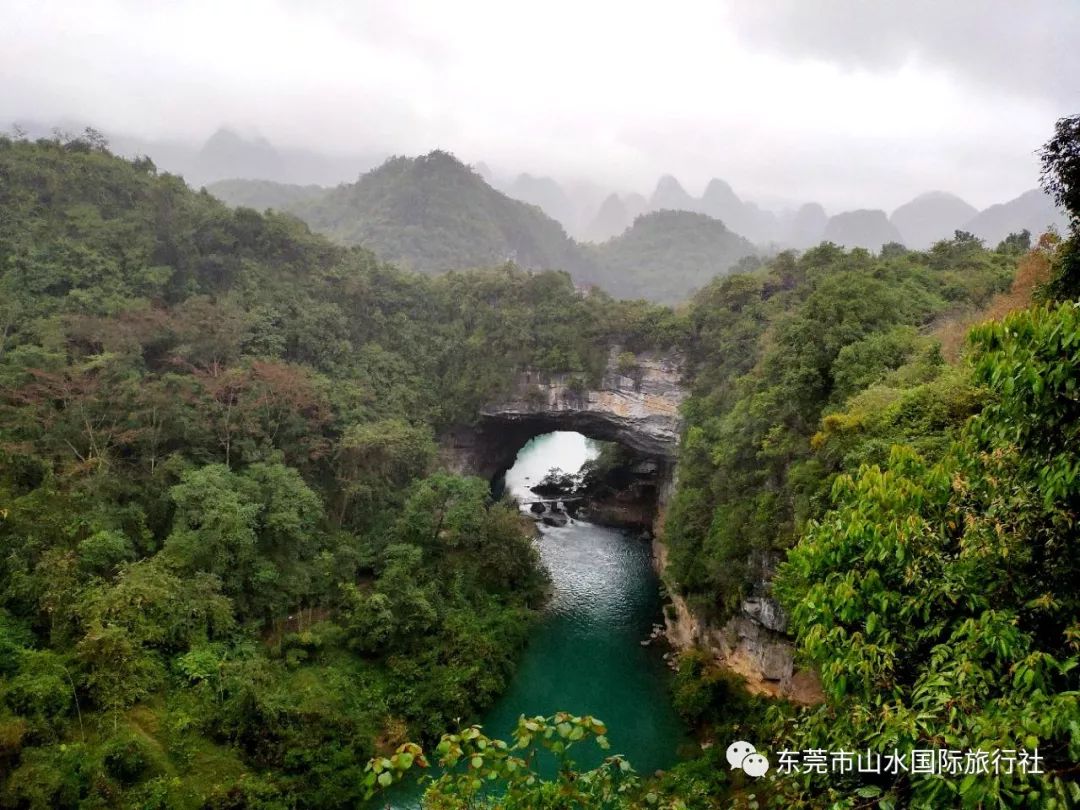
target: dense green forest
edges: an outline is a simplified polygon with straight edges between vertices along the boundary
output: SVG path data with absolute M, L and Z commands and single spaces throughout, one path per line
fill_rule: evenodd
M 529 274 L 511 267 L 435 278 L 396 271 L 362 249 L 336 247 L 291 217 L 229 208 L 142 160 L 120 161 L 92 134 L 67 142 L 0 139 L 0 720 L 0 807 L 340 807 L 353 805 L 362 793 L 361 769 L 371 754 L 410 737 L 425 739 L 478 710 L 502 689 L 543 593 L 544 575 L 515 508 L 490 501 L 487 482 L 435 473 L 436 431 L 470 415 L 522 366 L 599 373 L 611 344 L 646 346 L 670 329 L 670 312 L 596 296 L 582 298 L 564 273 Z
M 1025 310 L 1034 286 L 1044 295 L 1072 249 L 1050 237 L 1028 253 L 1026 235 L 988 251 L 960 233 L 922 255 L 890 250 L 878 258 L 821 246 L 790 262 L 782 258 L 759 273 L 729 278 L 708 291 L 721 306 L 696 311 L 697 335 L 726 347 L 733 366 L 712 377 L 712 364 L 705 360 L 688 416 L 679 488 L 666 524 L 673 575 L 697 612 L 719 623 L 738 612 L 741 598 L 775 593 L 786 608 L 801 660 L 820 674 L 826 702 L 794 712 L 775 705 L 760 726 L 772 735 L 769 750 L 902 751 L 928 748 L 988 751 L 1037 747 L 1046 760 L 1046 774 L 941 778 L 855 774 L 776 777 L 767 789 L 778 806 L 857 806 L 870 799 L 884 807 L 1004 806 L 1065 807 L 1080 799 L 1072 774 L 1080 751 L 1075 584 L 1080 574 L 1074 523 L 1078 479 L 1069 445 L 1077 428 L 1078 326 L 1074 304 L 1041 303 Z M 976 328 L 963 363 L 946 363 L 940 348 L 950 329 L 982 319 L 979 313 L 949 318 L 942 313 L 957 307 L 1016 312 Z
M 713 280 L 679 311 L 579 292 L 566 272 L 525 272 L 512 265 L 432 276 L 394 269 L 363 248 L 338 246 L 288 215 L 229 208 L 142 160 L 121 161 L 91 132 L 78 140 L 0 141 L 0 807 L 262 808 L 353 807 L 373 790 L 437 759 L 448 769 L 427 794 L 429 808 L 488 805 L 498 784 L 506 807 L 1064 807 L 1076 802 L 1080 746 L 1077 512 L 1080 357 L 1080 119 L 1064 119 L 1043 153 L 1047 187 L 1072 218 L 1066 238 L 1016 234 L 991 247 L 963 232 L 920 253 L 890 244 L 878 255 L 826 244 Z M 598 376 L 612 347 L 678 349 L 690 363 L 677 488 L 667 510 L 668 584 L 717 627 L 749 596 L 773 592 L 785 607 L 802 660 L 819 672 L 826 701 L 803 709 L 750 697 L 701 650 L 684 653 L 674 684 L 674 705 L 710 747 L 660 777 L 639 776 L 617 753 L 589 772 L 572 765 L 574 746 L 607 746 L 604 722 L 590 717 L 525 718 L 506 742 L 467 724 L 503 688 L 544 596 L 545 575 L 515 507 L 491 500 L 488 482 L 439 472 L 438 433 L 470 418 L 523 367 Z M 903 774 L 773 774 L 754 784 L 727 769 L 722 748 L 740 735 L 774 751 L 1040 748 L 1045 774 L 946 779 Z M 385 164 L 386 182 L 452 159 L 437 152 L 426 161 Z M 540 747 L 563 763 L 553 778 L 540 778 L 530 753 Z
M 643 298 L 673 304 L 684 301 L 715 277 L 726 274 L 734 268 L 755 264 L 756 250 L 750 242 L 728 229 L 722 222 L 702 214 L 685 211 L 662 210 L 637 217 L 625 232 L 593 248 L 592 253 L 600 270 L 600 285 L 611 294 L 624 298 Z
M 947 313 L 980 307 L 1009 285 L 1026 242 L 1019 240 L 989 251 L 963 232 L 925 253 L 909 252 L 898 246 L 877 256 L 858 249 L 848 252 L 827 243 L 796 256 L 785 253 L 758 270 L 717 280 L 694 299 L 689 310 L 695 393 L 686 407 L 687 430 L 679 465 L 683 483 L 671 506 L 666 527 L 673 574 L 701 610 L 725 618 L 756 583 L 766 578 L 810 517 L 819 516 L 837 471 L 857 468 L 862 461 L 885 462 L 891 444 L 909 437 L 933 454 L 948 441 L 944 432 L 976 407 L 970 383 L 943 360 L 936 339 L 924 331 Z M 864 428 L 857 415 L 844 415 L 849 399 L 855 408 L 869 401 L 877 422 Z
M 579 278 L 587 274 L 587 260 L 559 224 L 538 208 L 509 198 L 489 186 L 479 175 L 446 152 L 436 151 L 418 158 L 394 157 L 353 184 L 340 186 L 322 195 L 289 208 L 315 229 L 345 244 L 364 245 L 383 259 L 423 272 L 439 272 L 489 266 L 510 260 L 529 269 L 564 269 Z

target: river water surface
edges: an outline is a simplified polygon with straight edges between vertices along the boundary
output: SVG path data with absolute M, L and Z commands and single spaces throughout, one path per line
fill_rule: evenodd
M 652 566 L 650 543 L 624 532 L 574 520 L 564 527 L 539 526 L 538 549 L 552 579 L 552 597 L 541 620 L 534 629 L 509 688 L 480 721 L 489 735 L 506 739 L 521 715 L 550 715 L 560 710 L 596 716 L 609 726 L 610 753 L 623 753 L 641 774 L 672 765 L 686 732 L 671 706 L 668 672 L 656 646 L 643 647 L 640 643 L 662 619 L 658 580 Z M 539 436 L 524 446 L 505 478 L 506 489 L 521 500 L 537 497 L 528 490 L 554 466 L 573 473 L 599 449 L 578 433 L 558 432 Z M 396 808 L 418 807 L 419 791 L 398 789 L 389 797 Z M 592 766 L 601 760 L 601 752 L 589 743 L 574 758 L 579 765 Z

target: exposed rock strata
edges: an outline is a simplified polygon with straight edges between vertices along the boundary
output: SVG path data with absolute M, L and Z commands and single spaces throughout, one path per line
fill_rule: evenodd
M 824 698 L 817 675 L 813 671 L 797 669 L 794 664 L 794 645 L 785 633 L 787 621 L 778 603 L 768 598 L 744 599 L 739 614 L 717 629 L 709 625 L 693 614 L 685 600 L 677 594 L 670 594 L 671 607 L 665 610 L 665 630 L 670 643 L 679 650 L 702 646 L 712 653 L 719 665 L 741 676 L 752 693 L 787 699 L 800 704 L 817 704 Z M 654 539 L 654 559 L 662 574 L 666 562 L 666 548 L 660 539 Z
M 442 464 L 456 472 L 492 478 L 509 467 L 521 446 L 531 437 L 555 430 L 577 431 L 595 439 L 615 441 L 669 467 L 677 452 L 681 426 L 679 407 L 687 395 L 682 385 L 682 359 L 676 355 L 637 354 L 632 369 L 620 368 L 618 347 L 612 350 L 600 383 L 596 388 L 581 387 L 579 374 L 542 374 L 531 370 L 520 373 L 508 394 L 482 407 L 477 423 L 448 431 L 442 438 Z

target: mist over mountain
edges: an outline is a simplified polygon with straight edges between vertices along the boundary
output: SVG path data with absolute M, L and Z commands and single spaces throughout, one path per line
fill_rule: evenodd
M 980 212 L 966 224 L 963 228 L 993 246 L 1012 233 L 1026 229 L 1036 236 L 1053 226 L 1060 234 L 1065 232 L 1067 225 L 1067 219 L 1046 193 L 1039 189 L 1033 189 L 1017 197 L 1004 203 L 993 205 Z
M 941 191 L 933 191 L 920 195 L 911 201 L 897 208 L 890 217 L 890 221 L 898 231 L 907 247 L 920 250 L 928 248 L 936 242 L 953 234 L 956 230 L 961 229 L 978 213 L 976 208 L 954 194 Z
M 326 157 L 279 149 L 261 137 L 246 138 L 222 127 L 195 153 L 173 145 L 120 138 L 119 153 L 148 154 L 163 168 L 181 174 L 195 186 L 204 177 L 215 195 L 232 205 L 293 211 L 317 228 L 346 241 L 372 241 L 378 231 L 387 241 L 370 245 L 378 252 L 429 272 L 515 258 L 526 267 L 561 267 L 587 283 L 592 280 L 590 260 L 569 239 L 601 243 L 623 234 L 641 214 L 663 210 L 706 214 L 749 242 L 766 249 L 804 249 L 824 240 L 877 251 L 887 242 L 899 242 L 912 249 L 924 249 L 962 229 L 993 245 L 1024 228 L 1036 234 L 1051 226 L 1063 228 L 1066 220 L 1042 191 L 1034 190 L 980 212 L 956 195 L 943 191 L 927 192 L 898 207 L 889 218 L 875 208 L 841 212 L 830 218 L 819 203 L 807 203 L 794 210 L 773 212 L 740 198 L 728 182 L 713 177 L 699 199 L 689 193 L 674 175 L 662 175 L 649 198 L 637 193 L 610 192 L 597 202 L 601 187 L 584 182 L 564 185 L 552 178 L 522 172 L 506 180 L 480 161 L 470 173 L 487 188 L 483 193 L 473 183 L 471 193 L 488 199 L 487 210 L 500 209 L 486 237 L 469 249 L 459 247 L 472 239 L 459 233 L 441 249 L 430 244 L 441 226 L 420 225 L 398 214 L 409 207 L 374 196 L 349 215 L 329 213 L 342 205 L 343 193 L 319 186 L 340 183 L 345 164 Z M 424 236 L 390 237 L 385 229 L 391 220 L 408 230 L 424 229 Z M 283 178 L 334 178 L 327 183 L 295 182 Z M 398 213 L 386 213 L 382 226 L 373 224 L 384 205 Z M 513 201 L 528 204 L 531 215 L 508 204 Z M 451 210 L 451 201 L 431 205 Z M 423 185 L 409 193 L 424 196 Z M 493 192 L 501 197 L 498 204 L 491 203 Z M 364 160 L 353 157 L 351 165 L 360 165 Z M 227 182 L 217 176 L 232 173 Z
M 728 229 L 723 223 L 704 214 L 685 211 L 662 210 L 638 216 L 630 228 L 620 235 L 592 249 L 598 268 L 598 283 L 613 295 L 632 298 L 642 297 L 669 303 L 681 301 L 715 277 L 730 272 L 741 259 L 754 256 L 757 252 L 753 244 Z
M 494 172 L 485 162 L 481 161 L 472 165 L 473 170 L 490 185 L 497 187 L 497 181 Z
M 1038 234 L 1050 226 L 1064 227 L 1064 217 L 1044 193 L 1035 189 L 1007 202 L 991 206 L 982 212 L 955 194 L 943 191 L 927 192 L 898 207 L 890 217 L 880 210 L 865 208 L 839 212 L 830 218 L 821 204 L 810 201 L 793 210 L 773 211 L 741 198 L 726 181 L 713 177 L 700 198 L 693 197 L 673 175 L 664 175 L 648 199 L 639 194 L 608 194 L 584 227 L 576 231 L 569 226 L 567 231 L 586 241 L 601 242 L 625 231 L 639 214 L 660 210 L 673 210 L 702 213 L 723 222 L 727 228 L 759 246 L 775 249 L 804 249 L 827 239 L 849 247 L 859 246 L 874 250 L 892 240 L 912 249 L 926 249 L 939 240 L 951 238 L 956 230 L 966 230 L 995 245 L 1009 234 L 1026 229 Z
M 113 152 L 126 157 L 149 156 L 159 169 L 182 176 L 194 188 L 228 179 L 263 180 L 289 184 L 330 186 L 353 181 L 362 173 L 379 164 L 387 155 L 365 150 L 349 155 L 337 155 L 317 150 L 277 146 L 261 135 L 245 135 L 222 125 L 201 143 L 159 139 L 148 139 L 122 132 L 102 131 Z M 18 122 L 18 127 L 34 138 L 51 137 L 55 133 L 80 133 L 93 123 L 64 120 L 52 123 L 34 122 Z
M 631 218 L 630 223 L 639 216 L 649 211 L 649 206 L 648 201 L 644 195 L 636 193 L 629 193 L 622 199 Z
M 902 236 L 888 219 L 883 210 L 860 209 L 853 211 L 843 212 L 832 217 L 827 222 L 822 239 L 849 248 L 859 247 L 876 252 L 885 244 L 897 242 L 902 244 Z
M 966 230 L 993 244 L 1024 228 L 1036 234 L 1050 226 L 1064 227 L 1065 219 L 1043 192 L 1035 189 L 980 212 L 957 195 L 944 191 L 927 192 L 898 207 L 885 224 L 862 209 L 837 213 L 838 220 L 827 230 L 829 218 L 820 203 L 808 202 L 794 209 L 775 211 L 740 197 L 729 183 L 720 178 L 711 178 L 700 198 L 692 196 L 674 175 L 663 175 L 648 198 L 636 192 L 620 193 L 586 180 L 560 182 L 554 178 L 522 172 L 501 174 L 481 160 L 474 165 L 476 175 L 508 198 L 535 206 L 562 227 L 568 237 L 597 244 L 622 234 L 643 213 L 665 209 L 703 213 L 724 223 L 728 229 L 765 249 L 804 249 L 826 238 L 843 238 L 842 244 L 877 249 L 883 240 L 901 242 L 911 249 L 925 249 L 938 240 L 948 238 L 958 229 Z M 350 183 L 385 159 L 371 152 L 344 156 L 280 146 L 257 134 L 245 135 L 227 127 L 219 127 L 201 144 L 145 139 L 121 133 L 104 133 L 115 153 L 128 156 L 147 155 L 163 170 L 183 176 L 193 187 L 208 185 L 219 198 L 231 205 L 289 210 L 324 193 L 320 188 Z M 66 120 L 56 125 L 22 124 L 32 137 L 49 137 L 53 130 L 77 132 L 85 125 Z
M 581 230 L 579 238 L 586 242 L 600 243 L 619 235 L 626 231 L 637 217 L 652 210 L 648 200 L 642 194 L 632 193 L 621 195 L 613 192 L 604 199 L 595 213 Z
M 717 178 L 713 178 L 708 184 L 699 203 L 702 212 L 714 218 L 719 219 L 732 228 L 736 228 L 736 223 L 741 223 L 743 219 L 743 204 L 728 183 Z
M 225 179 L 259 179 L 291 184 L 328 186 L 354 180 L 363 172 L 377 165 L 386 156 L 370 152 L 338 156 L 305 149 L 277 147 L 261 136 L 245 137 L 227 128 L 221 128 L 214 133 L 191 158 L 187 165 L 181 165 L 175 169 L 167 165 L 161 167 L 182 174 L 193 185 L 197 186 Z M 153 155 L 151 144 L 147 144 L 146 154 Z
M 674 211 L 689 211 L 701 213 L 700 201 L 690 195 L 673 175 L 664 175 L 659 180 L 656 187 L 649 199 L 649 208 L 653 211 L 669 210 Z
M 488 185 L 479 174 L 448 153 L 437 150 L 418 158 L 395 157 L 362 176 L 356 183 L 341 186 L 289 208 L 314 228 L 342 243 L 364 245 L 384 259 L 424 273 L 496 265 L 510 260 L 528 269 L 565 269 L 573 274 L 582 271 L 581 253 L 559 224 L 536 207 L 510 198 Z
M 624 232 L 633 219 L 624 200 L 617 193 L 612 193 L 604 200 L 592 221 L 586 229 L 584 235 L 585 240 L 599 243 L 607 240 Z
M 268 209 L 289 211 L 298 204 L 325 194 L 330 190 L 326 187 L 318 185 L 305 185 L 282 183 L 266 180 L 236 178 L 214 182 L 205 186 L 206 190 L 223 202 L 234 207 L 242 206 L 261 211 Z
M 537 206 L 548 216 L 560 223 L 570 233 L 574 233 L 578 219 L 578 209 L 564 189 L 551 177 L 539 177 L 526 173 L 521 173 L 510 184 L 499 189 L 509 197 Z M 490 184 L 490 180 L 484 178 Z
M 671 210 L 705 214 L 724 223 L 727 228 L 757 245 L 778 248 L 807 247 L 820 241 L 827 218 L 821 204 L 808 203 L 793 211 L 774 212 L 739 197 L 730 184 L 719 178 L 711 179 L 700 198 L 692 196 L 673 175 L 663 175 L 648 199 L 639 194 L 608 195 L 580 237 L 589 241 L 600 241 L 625 231 L 639 214 L 661 210 Z
M 782 222 L 775 212 L 765 210 L 752 202 L 741 200 L 725 181 L 713 178 L 707 186 L 700 203 L 703 212 L 721 220 L 731 229 L 758 244 L 767 244 L 777 242 L 791 244 L 787 234 L 782 231 Z
M 199 151 L 197 157 L 198 173 L 203 176 L 217 178 L 228 177 L 246 179 L 262 178 L 274 180 L 284 179 L 287 173 L 283 159 L 279 153 L 265 138 L 258 136 L 248 139 L 228 129 L 219 129 L 210 137 Z
M 501 172 L 491 168 L 484 160 L 474 164 L 474 169 L 492 187 L 513 199 L 539 207 L 546 215 L 560 223 L 568 235 L 576 239 L 589 239 L 589 229 L 606 197 L 612 193 L 610 189 L 582 179 L 561 182 L 549 176 L 537 175 L 526 172 Z M 623 227 L 629 226 L 629 218 Z
M 817 203 L 808 203 L 801 206 L 795 211 L 785 216 L 782 223 L 782 230 L 786 233 L 789 245 L 794 248 L 802 249 L 815 245 L 820 241 L 828 221 L 828 217 L 823 206 Z
M 673 175 L 663 175 L 648 199 L 637 193 L 624 195 L 612 194 L 607 197 L 581 233 L 581 238 L 590 241 L 602 241 L 627 229 L 636 217 L 644 213 L 664 210 L 700 213 L 723 222 L 729 229 L 755 243 L 763 245 L 782 242 L 787 246 L 783 224 L 786 220 L 774 213 L 739 198 L 727 182 L 717 178 L 711 179 L 700 199 L 691 195 Z

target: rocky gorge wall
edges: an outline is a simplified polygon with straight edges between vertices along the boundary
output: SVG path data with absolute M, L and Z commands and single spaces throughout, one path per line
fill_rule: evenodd
M 575 431 L 594 439 L 617 442 L 643 456 L 669 466 L 675 462 L 681 431 L 679 409 L 687 394 L 682 385 L 682 357 L 649 353 L 636 354 L 632 366 L 619 362 L 620 347 L 612 348 L 599 385 L 589 388 L 580 386 L 580 376 L 568 373 L 546 374 L 529 370 L 519 373 L 508 393 L 482 406 L 474 424 L 456 427 L 440 438 L 442 465 L 453 471 L 492 479 L 510 466 L 523 444 L 536 435 L 558 430 Z
M 535 436 L 558 430 L 576 431 L 594 439 L 618 442 L 656 465 L 658 479 L 653 526 L 653 561 L 662 580 L 668 559 L 662 536 L 665 507 L 675 489 L 676 461 L 681 432 L 680 406 L 688 394 L 683 385 L 683 358 L 674 355 L 638 354 L 631 368 L 617 346 L 611 350 L 600 384 L 594 388 L 581 388 L 575 374 L 541 374 L 532 370 L 520 373 L 508 393 L 482 407 L 475 424 L 459 426 L 440 437 L 441 465 L 454 472 L 485 477 L 490 481 L 510 467 L 522 445 Z M 809 704 L 824 699 L 815 673 L 795 668 L 793 641 L 786 634 L 787 620 L 776 601 L 765 597 L 744 600 L 739 614 L 721 627 L 712 627 L 694 614 L 685 600 L 669 586 L 670 607 L 665 610 L 666 637 L 676 649 L 702 647 L 710 650 L 719 665 L 743 677 L 752 692 Z
M 740 676 L 751 693 L 790 700 L 798 704 L 811 705 L 821 702 L 824 698 L 817 673 L 795 667 L 793 641 L 786 634 L 787 620 L 777 601 L 766 597 L 743 599 L 739 614 L 720 627 L 712 626 L 694 614 L 683 597 L 669 589 L 669 607 L 665 607 L 665 633 L 673 647 L 682 650 L 698 647 L 708 649 L 721 667 Z M 667 550 L 662 541 L 662 525 L 653 539 L 654 560 L 662 578 L 666 565 Z

